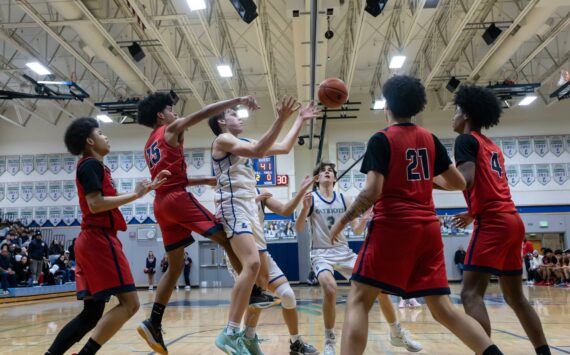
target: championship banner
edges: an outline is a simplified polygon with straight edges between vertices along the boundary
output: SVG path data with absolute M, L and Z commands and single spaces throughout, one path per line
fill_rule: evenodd
M 41 206 L 43 207 L 35 207 L 34 210 L 34 221 L 41 226 L 45 224 L 47 222 L 48 218 L 48 209 L 49 208 Z
M 528 186 L 532 185 L 534 183 L 535 179 L 535 174 L 534 165 L 530 164 L 520 165 L 521 178 L 522 182 Z
M 82 221 L 82 212 L 80 206 L 76 206 L 75 218 L 80 224 Z
M 550 150 L 554 155 L 558 157 L 562 155 L 564 151 L 564 137 L 562 136 L 551 136 L 549 139 L 549 146 Z
M 337 143 L 337 159 L 340 163 L 344 164 L 348 162 L 350 158 L 350 143 Z
M 564 164 L 552 164 L 553 180 L 560 185 L 561 185 L 565 184 L 568 179 L 568 172 L 566 169 L 566 165 Z
M 518 146 L 518 150 L 521 155 L 526 158 L 530 156 L 531 155 L 533 151 L 533 147 L 532 140 L 528 137 L 519 137 L 517 140 Z
M 128 192 L 134 191 L 133 180 L 134 179 L 122 179 L 118 182 L 119 184 L 119 192 L 123 193 Z
M 196 185 L 191 187 L 191 192 L 195 195 L 199 196 L 203 195 L 206 191 L 207 189 L 205 185 Z
M 453 160 L 454 160 L 454 140 L 450 139 L 443 139 L 445 140 L 441 140 L 442 145 L 444 146 L 446 150 L 449 157 Z
M 518 166 L 514 165 L 508 165 L 505 167 L 506 171 L 507 179 L 510 186 L 515 186 L 519 183 L 520 179 L 520 175 L 519 171 Z
M 499 137 L 494 137 L 496 138 L 490 138 L 501 150 L 502 152 L 502 142 L 503 138 Z
M 135 204 L 134 216 L 136 220 L 140 223 L 142 223 L 148 216 L 148 205 L 146 204 Z
M 543 185 L 547 184 L 551 181 L 551 177 L 550 164 L 536 164 L 535 166 L 536 174 L 536 178 L 539 183 Z
M 366 148 L 364 143 L 353 143 L 351 146 L 351 155 L 352 157 L 355 161 L 365 154 L 365 150 Z
M 62 155 L 60 154 L 50 154 L 48 157 L 48 169 L 54 174 L 58 174 L 62 169 Z
M 7 200 L 13 203 L 14 202 L 19 199 L 19 183 L 7 183 L 6 188 L 6 194 Z
M 20 185 L 20 197 L 26 202 L 28 202 L 33 198 L 34 184 L 33 182 L 21 182 Z
M 60 199 L 62 195 L 62 181 L 49 181 L 48 186 L 48 193 L 51 200 L 56 201 Z
M 65 224 L 69 226 L 70 225 L 74 222 L 75 218 L 75 207 L 73 206 L 64 206 L 62 210 L 62 219 Z
M 0 156 L 0 176 L 3 175 L 6 170 L 6 156 Z
M 21 158 L 21 170 L 27 175 L 29 175 L 34 169 L 34 156 L 32 155 L 22 155 Z
M 6 184 L 4 183 L 0 183 L 0 201 L 3 201 L 5 197 Z
M 359 172 L 354 171 L 353 174 L 353 183 L 355 188 L 360 191 L 364 188 L 366 179 L 366 175 Z
M 147 167 L 146 161 L 145 159 L 144 152 L 136 151 L 138 152 L 134 152 L 134 165 L 137 170 L 142 171 Z
M 47 181 L 39 181 L 34 183 L 34 198 L 39 201 L 44 201 L 46 198 L 48 194 L 48 185 Z
M 22 207 L 24 208 L 20 208 L 19 214 L 19 218 L 23 225 L 28 227 L 31 223 L 33 219 L 33 208 L 29 207 Z
M 195 167 L 198 171 L 203 165 L 204 167 L 205 159 L 205 150 L 201 149 L 192 149 L 191 152 L 191 165 Z
M 6 156 L 6 168 L 9 173 L 14 176 L 15 175 L 19 172 L 20 168 L 20 157 L 21 156 L 18 155 L 14 156 Z
M 501 141 L 502 148 L 503 154 L 509 158 L 511 158 L 515 156 L 517 152 L 516 143 L 516 139 L 512 138 L 503 138 Z
M 64 154 L 62 159 L 63 161 L 63 170 L 69 174 L 70 174 L 74 171 L 76 166 L 77 160 L 76 156 L 74 156 L 70 154 Z
M 351 172 L 347 172 L 341 179 L 336 182 L 343 191 L 348 191 L 350 188 L 352 184 L 352 176 Z M 343 174 L 346 170 L 339 170 L 338 173 L 339 176 Z
M 48 219 L 52 224 L 53 226 L 57 226 L 62 220 L 62 207 L 58 206 L 53 206 L 48 208 Z
M 115 172 L 117 169 L 119 165 L 119 157 L 117 153 L 110 153 L 105 156 L 104 160 L 104 164 L 112 171 L 110 172 Z
M 148 206 L 148 214 L 152 221 L 156 222 L 156 218 L 154 212 L 154 207 L 153 203 L 149 203 Z
M 76 185 L 75 181 L 71 180 L 64 180 L 62 184 L 63 193 L 63 197 L 67 200 L 69 201 L 75 198 L 76 194 Z
M 6 219 L 10 221 L 15 221 L 18 219 L 19 213 L 19 209 L 17 208 L 7 208 L 4 210 L 5 214 L 5 219 Z
M 43 154 L 41 155 L 36 155 L 35 158 L 35 170 L 41 175 L 43 175 L 48 169 L 48 155 Z
M 119 208 L 127 224 L 128 223 L 129 223 L 133 217 L 133 205 L 124 205 Z
M 190 149 L 184 149 L 183 155 L 184 153 L 184 159 L 187 167 L 189 167 L 191 164 L 191 153 Z
M 549 146 L 546 137 L 535 137 L 533 140 L 534 150 L 540 157 L 544 157 L 549 151 Z
M 133 156 L 133 152 L 132 151 L 130 152 L 123 152 L 119 153 L 120 165 L 121 169 L 126 172 L 130 171 L 132 168 L 134 164 Z

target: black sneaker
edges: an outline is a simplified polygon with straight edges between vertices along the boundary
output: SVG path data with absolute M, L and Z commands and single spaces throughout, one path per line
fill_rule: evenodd
M 293 344 L 290 339 L 290 355 L 316 355 L 320 353 L 315 347 L 309 344 L 305 343 L 300 339 L 296 340 Z
M 254 285 L 250 298 L 249 302 L 249 306 L 254 308 L 265 309 L 277 305 L 281 303 L 280 299 L 272 296 L 264 291 L 256 285 Z
M 168 352 L 166 345 L 164 343 L 162 335 L 162 328 L 151 323 L 150 319 L 145 319 L 137 328 L 137 332 L 147 343 L 154 351 L 160 354 L 166 355 Z

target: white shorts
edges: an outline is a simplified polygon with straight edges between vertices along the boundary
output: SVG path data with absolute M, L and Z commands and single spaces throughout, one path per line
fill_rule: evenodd
M 259 251 L 265 251 L 267 248 L 263 230 L 258 215 L 258 207 L 254 198 L 237 198 L 235 197 L 230 200 L 222 202 L 216 205 L 216 217 L 222 225 L 226 234 L 228 239 L 245 233 L 252 234 Z
M 347 245 L 342 245 L 337 247 L 322 249 L 313 249 L 310 253 L 312 267 L 318 279 L 319 274 L 324 271 L 329 271 L 334 275 L 335 270 L 339 272 L 345 279 L 349 280 L 352 275 L 353 269 L 357 259 L 357 255 Z
M 285 276 L 284 274 L 272 257 L 269 252 L 265 251 L 263 252 L 267 255 L 268 261 L 268 274 L 269 272 L 268 283 L 270 284 Z M 238 275 L 233 268 L 229 262 L 227 264 L 228 270 L 235 280 Z M 227 254 L 225 254 L 226 260 L 228 259 Z

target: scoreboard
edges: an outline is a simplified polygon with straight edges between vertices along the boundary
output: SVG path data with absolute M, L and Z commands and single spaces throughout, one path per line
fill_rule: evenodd
M 277 185 L 277 179 L 275 163 L 275 156 L 270 156 L 258 159 L 253 159 L 253 170 L 254 168 L 257 184 L 257 186 L 272 186 Z

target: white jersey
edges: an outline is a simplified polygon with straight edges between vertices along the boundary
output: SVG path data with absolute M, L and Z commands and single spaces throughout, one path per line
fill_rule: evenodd
M 214 172 L 217 180 L 215 199 L 216 204 L 230 201 L 234 198 L 255 198 L 256 194 L 256 180 L 252 159 L 238 156 L 228 152 L 224 158 L 216 159 L 212 155 Z M 249 141 L 249 140 L 241 138 L 242 140 Z
M 330 230 L 337 220 L 343 215 L 346 210 L 345 200 L 343 194 L 334 192 L 332 199 L 328 201 L 316 191 L 312 191 L 312 204 L 308 215 L 311 231 L 311 249 L 325 249 L 343 246 L 349 247 L 343 232 L 339 237 L 337 242 L 333 245 L 331 241 Z

